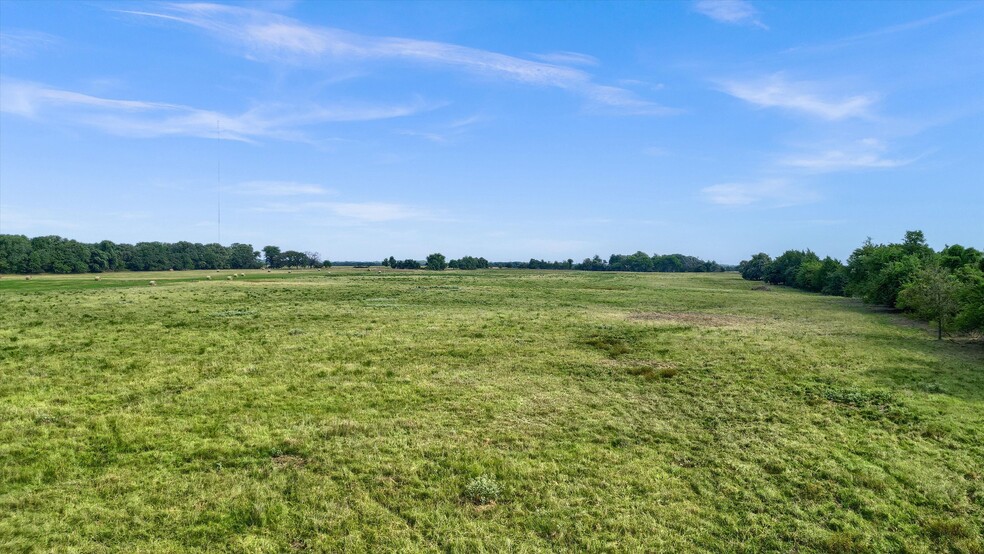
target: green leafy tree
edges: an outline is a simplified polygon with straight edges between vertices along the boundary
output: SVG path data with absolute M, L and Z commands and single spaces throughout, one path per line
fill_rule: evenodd
M 0 235 L 0 273 L 27 273 L 26 269 L 27 263 L 31 253 L 31 242 L 26 236 L 18 235 Z
M 960 304 L 960 309 L 954 320 L 955 326 L 960 331 L 984 331 L 984 270 L 972 263 L 968 263 L 957 270 L 955 274 L 962 284 L 961 289 L 958 293 L 958 300 Z
M 922 258 L 932 257 L 934 254 L 933 250 L 928 246 L 922 231 L 917 230 L 915 231 L 906 231 L 902 245 L 903 251 L 908 255 L 913 255 Z
M 447 268 L 447 263 L 444 255 L 439 253 L 434 253 L 427 256 L 425 267 L 429 270 L 439 271 Z
M 765 253 L 759 253 L 752 256 L 749 260 L 743 261 L 739 264 L 738 270 L 743 279 L 749 280 L 760 281 L 764 278 L 769 265 L 772 261 L 771 257 Z
M 774 260 L 767 267 L 764 277 L 765 280 L 773 284 L 783 284 L 796 287 L 799 286 L 797 279 L 800 267 L 805 263 L 812 262 L 818 262 L 819 258 L 811 251 L 788 250 Z
M 229 252 L 228 257 L 229 263 L 232 269 L 255 269 L 260 267 L 259 257 L 261 253 L 254 250 L 252 245 L 236 243 L 229 247 Z
M 922 268 L 916 272 L 914 278 L 903 287 L 898 295 L 898 307 L 910 310 L 918 317 L 926 320 L 937 321 L 938 339 L 942 339 L 943 331 L 960 311 L 960 305 L 958 297 L 961 291 L 961 283 L 949 270 L 934 264 Z
M 908 231 L 904 244 L 874 245 L 870 239 L 852 253 L 847 265 L 848 283 L 846 289 L 848 294 L 860 297 L 866 302 L 895 306 L 898 294 L 904 285 L 913 279 L 914 275 L 922 268 L 926 260 L 931 259 L 932 251 L 928 250 L 921 232 L 917 231 Z
M 282 260 L 281 255 L 281 249 L 276 246 L 265 246 L 262 250 L 265 264 L 271 268 L 277 268 L 281 267 Z

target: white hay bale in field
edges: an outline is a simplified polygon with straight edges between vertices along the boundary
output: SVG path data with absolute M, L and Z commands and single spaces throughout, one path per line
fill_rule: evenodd
M 227 276 L 227 280 L 233 280 L 233 276 L 231 275 L 229 276 Z
M 208 276 L 206 276 L 206 280 L 210 280 L 213 278 L 210 275 Z
M 101 279 L 101 277 L 99 276 L 97 276 L 93 279 L 96 281 L 100 281 Z
M 30 276 L 26 276 L 25 280 L 30 280 L 33 278 Z
M 149 280 L 149 285 L 152 286 L 156 286 L 157 284 L 155 280 L 151 280 L 150 282 Z

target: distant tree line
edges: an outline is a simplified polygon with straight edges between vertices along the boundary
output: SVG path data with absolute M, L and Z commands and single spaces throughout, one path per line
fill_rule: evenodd
M 419 269 L 423 268 L 429 270 L 443 270 L 450 267 L 444 255 L 439 253 L 433 253 L 428 256 L 423 264 L 417 260 L 411 259 L 407 259 L 401 261 L 392 256 L 383 260 L 380 264 L 385 267 L 390 267 L 394 269 Z M 458 262 L 457 260 L 452 260 L 452 264 Z
M 851 254 L 846 264 L 829 257 L 821 259 L 812 251 L 788 250 L 775 259 L 764 253 L 759 253 L 740 263 L 738 269 L 743 278 L 788 286 L 830 295 L 858 297 L 866 302 L 902 309 L 923 320 L 936 322 L 939 337 L 946 328 L 961 331 L 984 330 L 984 254 L 973 248 L 953 245 L 936 252 L 928 246 L 922 231 L 907 231 L 902 243 L 875 244 L 869 239 Z
M 476 258 L 471 256 L 464 256 L 459 259 L 453 259 L 448 262 L 448 268 L 467 270 L 486 269 L 490 267 L 488 260 L 483 257 Z
M 555 261 L 551 262 L 546 260 L 531 259 L 527 262 L 519 261 L 505 261 L 495 262 L 490 265 L 495 267 L 513 269 L 541 269 L 564 270 L 574 269 L 574 265 L 573 260 L 561 261 Z
M 392 256 L 382 261 L 382 266 L 389 267 L 395 269 L 420 269 L 422 266 L 420 262 L 413 259 L 397 260 Z
M 734 269 L 723 266 L 713 261 L 706 261 L 696 257 L 679 254 L 660 255 L 656 254 L 651 256 L 641 251 L 631 254 L 613 254 L 606 260 L 597 255 L 591 258 L 586 258 L 580 263 L 575 263 L 572 259 L 551 262 L 544 260 L 532 259 L 528 262 L 498 262 L 492 265 L 500 267 L 506 267 L 520 269 L 546 269 L 600 271 L 663 272 L 719 272 Z
M 265 246 L 260 253 L 250 245 L 237 243 L 227 246 L 186 242 L 169 243 L 159 242 L 142 242 L 133 245 L 108 241 L 90 244 L 54 236 L 28 238 L 21 235 L 0 235 L 0 273 L 78 273 L 126 270 L 141 271 L 208 269 L 292 268 L 329 267 L 333 264 L 315 252 L 283 251 L 277 246 Z M 423 261 L 412 259 L 398 260 L 392 256 L 379 262 L 338 262 L 338 265 L 372 266 L 379 265 L 396 269 L 417 269 L 442 270 L 446 268 L 469 270 L 497 267 L 524 269 L 655 272 L 712 272 L 733 269 L 713 262 L 679 254 L 649 255 L 641 251 L 631 255 L 613 254 L 606 260 L 596 255 L 576 264 L 573 259 L 558 261 L 531 259 L 527 262 L 490 262 L 484 257 L 465 256 L 448 261 L 442 253 L 431 254 Z
M 188 270 L 199 269 L 254 269 L 263 267 L 259 252 L 254 250 L 252 245 L 236 243 L 226 247 L 217 243 L 204 244 L 183 241 L 174 243 L 154 242 L 142 242 L 134 244 L 116 243 L 106 240 L 96 243 L 85 243 L 56 236 L 46 236 L 31 238 L 21 235 L 0 235 L 0 273 L 94 273 L 125 270 L 134 271 Z M 306 267 L 331 265 L 321 261 L 317 253 L 281 252 L 279 248 L 269 246 L 264 249 L 269 267 Z
M 323 267 L 331 267 L 332 263 L 327 260 L 322 261 L 318 252 L 301 252 L 290 250 L 282 252 L 280 248 L 275 246 L 264 246 L 263 251 L 264 261 L 267 267 L 275 269 L 284 268 L 300 268 Z
M 679 254 L 659 255 L 649 255 L 641 251 L 631 255 L 613 254 L 606 260 L 597 255 L 592 258 L 585 258 L 582 263 L 575 263 L 573 259 L 558 261 L 551 261 L 532 258 L 528 261 L 508 261 L 490 262 L 484 257 L 465 256 L 445 262 L 445 257 L 440 254 L 431 254 L 424 263 L 410 259 L 400 261 L 392 256 L 382 261 L 381 265 L 397 269 L 418 269 L 422 268 L 438 270 L 448 268 L 465 270 L 484 269 L 492 267 L 515 269 L 611 271 L 656 272 L 717 272 L 735 270 L 736 266 L 724 266 L 712 261 L 706 261 L 696 257 Z
M 612 254 L 606 264 L 597 256 L 590 259 L 586 259 L 575 267 L 576 269 L 602 271 L 662 272 L 721 272 L 727 270 L 727 268 L 713 261 L 706 261 L 696 257 L 679 254 L 660 255 L 656 254 L 650 256 L 639 250 L 634 254 L 626 255 Z

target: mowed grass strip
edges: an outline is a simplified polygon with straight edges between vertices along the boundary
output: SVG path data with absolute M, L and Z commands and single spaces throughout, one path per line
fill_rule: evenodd
M 510 271 L 443 272 L 333 270 L 329 272 L 250 272 L 229 282 L 221 272 L 178 272 L 0 280 L 0 551 L 159 552 L 410 551 L 981 552 L 984 514 L 984 348 L 938 341 L 920 327 L 902 326 L 849 300 L 756 286 L 729 274 L 648 274 Z

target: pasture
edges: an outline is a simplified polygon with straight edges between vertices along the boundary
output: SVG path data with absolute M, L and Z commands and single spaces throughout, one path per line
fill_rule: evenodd
M 9 552 L 371 552 L 984 552 L 984 349 L 980 344 L 933 341 L 932 333 L 844 298 L 821 296 L 742 280 L 735 274 L 656 274 L 514 271 L 253 271 L 229 281 L 232 271 L 138 273 L 0 278 L 0 551 Z

